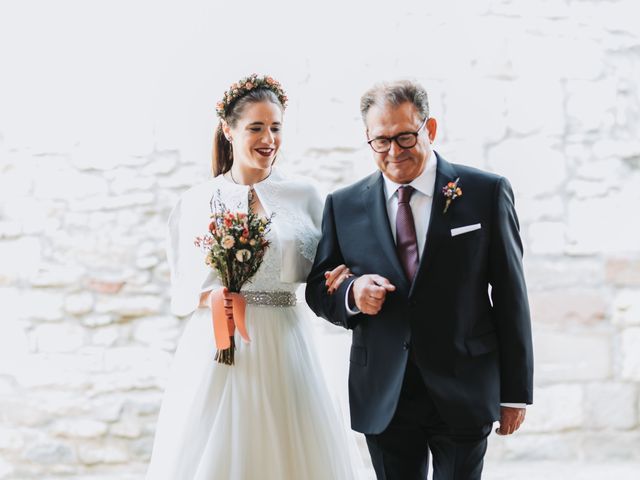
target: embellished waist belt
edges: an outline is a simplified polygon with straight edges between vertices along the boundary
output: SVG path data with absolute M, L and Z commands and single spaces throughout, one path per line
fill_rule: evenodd
M 281 291 L 244 291 L 240 293 L 244 298 L 247 304 L 255 305 L 279 307 L 294 307 L 297 303 L 295 292 Z

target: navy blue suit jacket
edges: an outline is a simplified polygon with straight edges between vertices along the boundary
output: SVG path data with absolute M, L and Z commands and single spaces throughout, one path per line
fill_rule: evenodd
M 530 316 L 522 263 L 523 251 L 511 186 L 505 178 L 469 167 L 451 164 L 438 155 L 435 191 L 425 248 L 413 283 L 407 280 L 397 256 L 387 214 L 382 174 L 377 172 L 352 185 L 329 195 L 325 205 L 321 238 L 306 289 L 306 301 L 315 313 L 333 323 L 353 330 L 350 358 L 349 391 L 352 428 L 363 433 L 374 434 L 382 432 L 390 422 L 397 406 L 410 348 L 429 392 L 440 414 L 449 425 L 463 427 L 481 426 L 498 419 L 500 402 L 532 403 L 533 361 Z M 382 310 L 376 315 L 348 315 L 345 305 L 346 282 L 332 295 L 327 295 L 323 273 L 345 263 L 355 275 L 380 274 L 396 286 L 396 291 L 388 293 Z M 459 177 L 463 195 L 451 203 L 445 214 L 442 187 Z M 479 223 L 482 228 L 452 237 L 451 229 Z

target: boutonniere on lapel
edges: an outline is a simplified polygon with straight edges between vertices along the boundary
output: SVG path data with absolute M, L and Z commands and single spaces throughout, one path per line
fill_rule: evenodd
M 460 179 L 459 177 L 453 182 L 449 182 L 443 187 L 442 192 L 446 199 L 445 207 L 442 214 L 446 213 L 452 201 L 457 198 L 462 196 L 462 189 L 458 185 Z

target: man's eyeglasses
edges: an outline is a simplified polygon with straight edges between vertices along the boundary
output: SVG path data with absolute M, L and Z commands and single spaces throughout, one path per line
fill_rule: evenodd
M 421 124 L 415 132 L 402 132 L 392 137 L 377 137 L 367 142 L 376 153 L 385 153 L 390 151 L 393 140 L 401 148 L 406 149 L 413 148 L 417 143 L 417 139 L 425 124 L 428 118 L 425 118 Z

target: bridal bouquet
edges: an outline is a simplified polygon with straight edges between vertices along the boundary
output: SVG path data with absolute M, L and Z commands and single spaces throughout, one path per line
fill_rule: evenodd
M 201 236 L 195 238 L 194 244 L 205 252 L 205 263 L 217 272 L 225 289 L 212 292 L 210 301 L 217 351 L 215 358 L 218 362 L 230 365 L 234 363 L 235 340 L 234 335 L 236 327 L 244 340 L 250 341 L 244 321 L 246 303 L 239 293 L 243 285 L 251 279 L 259 269 L 269 244 L 266 236 L 270 228 L 272 217 L 261 217 L 251 210 L 252 191 L 250 189 L 248 213 L 229 210 L 221 200 L 219 192 L 216 199 L 211 202 L 211 214 L 208 232 Z

